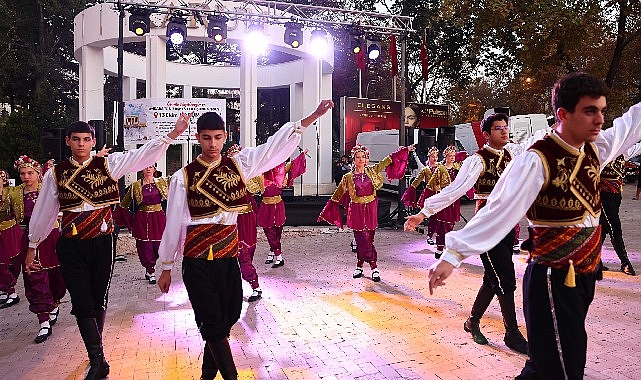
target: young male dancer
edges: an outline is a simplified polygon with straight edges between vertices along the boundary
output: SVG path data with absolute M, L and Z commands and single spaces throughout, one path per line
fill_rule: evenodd
M 489 195 L 510 161 L 525 149 L 522 145 L 508 144 L 509 138 L 508 115 L 501 113 L 488 115 L 482 122 L 480 127 L 487 143 L 474 154 L 465 159 L 455 180 L 439 193 L 426 199 L 421 212 L 408 218 L 406 228 L 413 229 L 426 217 L 433 215 L 461 197 L 473 186 L 475 190 L 476 213 L 484 206 Z M 515 232 L 512 228 L 496 246 L 481 254 L 481 258 L 484 268 L 483 282 L 476 297 L 469 317 L 464 324 L 465 331 L 469 332 L 477 344 L 488 344 L 487 340 L 480 330 L 480 320 L 495 295 L 499 302 L 506 332 L 504 338 L 505 345 L 523 354 L 527 354 L 527 342 L 519 330 L 516 316 L 514 294 L 516 287 L 516 278 L 512 255 L 512 250 Z
M 529 222 L 530 237 L 524 244 L 529 247 L 530 255 L 523 282 L 524 294 L 524 311 L 529 342 L 528 349 L 529 359 L 517 379 L 582 379 L 586 362 L 587 338 L 585 319 L 594 296 L 596 273 L 600 261 L 601 237 L 599 222 L 601 207 L 598 185 L 601 168 L 641 140 L 641 103 L 633 106 L 621 117 L 614 120 L 614 126 L 602 132 L 608 89 L 603 81 L 585 73 L 572 73 L 559 80 L 552 90 L 552 105 L 557 121 L 556 130 L 532 146 L 527 152 L 513 160 L 494 188 L 485 207 L 462 229 L 446 235 L 447 250 L 439 261 L 429 269 L 430 292 L 444 282 L 466 257 L 479 254 L 493 248 L 525 213 Z
M 221 151 L 227 136 L 224 122 L 218 114 L 211 112 L 201 115 L 198 120 L 196 137 L 202 148 L 202 153 L 193 161 L 171 176 L 167 213 L 168 224 L 162 238 L 159 253 L 163 269 L 158 281 L 159 289 L 166 294 L 171 284 L 171 271 L 177 254 L 183 254 L 182 269 L 184 283 L 195 314 L 195 320 L 205 344 L 201 379 L 213 380 L 219 370 L 223 379 L 237 379 L 238 375 L 228 340 L 232 325 L 239 319 L 242 301 L 242 287 L 238 261 L 238 233 L 236 224 L 238 213 L 248 210 L 247 192 L 244 178 L 253 178 L 285 161 L 296 149 L 304 130 L 334 106 L 332 100 L 323 100 L 311 115 L 297 122 L 285 124 L 262 145 L 254 148 L 245 147 L 232 158 L 222 156 Z
M 138 171 L 157 162 L 165 152 L 170 143 L 186 130 L 191 115 L 181 114 L 173 130 L 166 136 L 155 138 L 138 149 L 122 153 L 112 153 L 105 157 L 91 156 L 91 151 L 96 142 L 94 128 L 86 122 L 78 121 L 70 124 L 66 130 L 66 143 L 71 149 L 72 157 L 58 164 L 44 175 L 42 187 L 29 224 L 29 247 L 25 263 L 28 272 L 41 270 L 41 264 L 35 260 L 36 249 L 47 237 L 56 221 L 59 211 L 63 212 L 61 230 L 62 236 L 58 239 L 56 250 L 61 266 L 62 276 L 71 296 L 72 312 L 75 317 L 90 360 L 90 366 L 85 379 L 97 379 L 106 377 L 109 373 L 109 366 L 104 356 L 102 334 L 106 313 L 109 286 L 113 269 L 112 234 L 114 229 L 111 206 L 120 202 L 117 179 L 130 172 Z

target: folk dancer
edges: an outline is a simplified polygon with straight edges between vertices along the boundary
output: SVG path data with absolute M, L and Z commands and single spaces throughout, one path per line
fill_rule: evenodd
M 421 212 L 408 218 L 406 228 L 411 228 L 420 224 L 425 217 L 430 217 L 460 198 L 473 186 L 476 202 L 476 213 L 482 208 L 498 180 L 511 160 L 521 153 L 535 141 L 540 138 L 545 131 L 537 132 L 534 137 L 521 145 L 509 143 L 508 115 L 501 113 L 488 115 L 481 123 L 481 128 L 486 144 L 474 154 L 465 159 L 455 180 L 440 192 L 425 201 Z M 464 324 L 464 330 L 470 333 L 477 344 L 485 345 L 489 342 L 480 330 L 480 320 L 494 297 L 497 296 L 500 306 L 505 328 L 504 343 L 510 348 L 527 355 L 527 342 L 519 330 L 516 315 L 514 295 L 516 288 L 516 276 L 512 256 L 513 244 L 516 232 L 512 228 L 496 246 L 481 254 L 481 259 L 484 269 L 483 281 L 472 307 L 470 315 Z
M 621 272 L 635 277 L 636 273 L 629 259 L 625 246 L 619 213 L 620 206 L 622 201 L 623 179 L 625 176 L 625 161 L 632 157 L 641 154 L 641 142 L 628 149 L 624 154 L 617 157 L 602 169 L 599 185 L 602 207 L 600 218 L 602 242 L 609 233 L 611 243 L 615 251 L 621 262 Z M 601 269 L 608 270 L 603 265 Z
M 71 297 L 72 308 L 71 312 L 75 317 L 90 360 L 90 365 L 85 379 L 105 378 L 109 373 L 109 366 L 104 356 L 102 335 L 108 300 L 108 291 L 113 269 L 112 234 L 114 229 L 111 206 L 120 202 L 117 179 L 130 172 L 138 171 L 153 164 L 160 159 L 171 142 L 187 129 L 189 119 L 192 115 L 181 114 L 174 129 L 166 136 L 155 138 L 138 149 L 122 153 L 113 153 L 105 157 L 91 156 L 91 151 L 96 142 L 94 128 L 86 122 L 78 121 L 70 124 L 66 130 L 66 143 L 71 149 L 72 157 L 59 163 L 45 174 L 39 199 L 35 206 L 29 226 L 29 247 L 25 263 L 28 272 L 41 270 L 41 264 L 36 261 L 36 249 L 42 244 L 54 225 L 59 209 L 63 213 L 61 231 L 56 247 L 63 277 Z
M 429 269 L 430 292 L 444 282 L 466 257 L 480 254 L 496 246 L 525 212 L 528 219 L 530 236 L 524 244 L 530 252 L 523 283 L 524 291 L 524 311 L 527 329 L 529 358 L 517 379 L 583 379 L 587 350 L 586 316 L 594 295 L 597 269 L 600 261 L 601 235 L 599 220 L 601 205 L 598 186 L 601 169 L 641 139 L 641 103 L 633 106 L 621 117 L 614 120 L 612 128 L 602 131 L 608 88 L 602 80 L 585 73 L 572 73 L 559 80 L 552 90 L 552 105 L 557 121 L 556 130 L 530 147 L 527 152 L 513 160 L 499 180 L 488 199 L 487 204 L 462 230 L 449 233 L 446 237 L 447 250 L 439 262 Z
M 134 201 L 135 202 L 133 219 L 128 227 L 131 227 L 132 235 L 135 239 L 137 252 L 141 264 L 145 269 L 145 278 L 149 284 L 156 284 L 155 268 L 158 257 L 158 251 L 166 223 L 166 217 L 161 205 L 167 198 L 168 186 L 167 178 L 155 178 L 156 166 L 152 165 L 143 169 L 143 178 L 133 183 L 119 205 L 120 215 L 128 216 L 129 212 L 121 212 L 128 209 Z
M 227 137 L 224 121 L 217 113 L 206 112 L 198 118 L 196 137 L 202 148 L 202 153 L 192 162 L 171 176 L 167 213 L 168 220 L 178 222 L 168 224 L 163 235 L 159 252 L 163 270 L 157 283 L 162 292 L 168 292 L 171 282 L 171 271 L 177 254 L 183 254 L 182 266 L 183 280 L 194 311 L 196 323 L 205 343 L 201 379 L 212 380 L 220 370 L 223 379 L 237 379 L 237 373 L 228 339 L 232 325 L 239 319 L 242 302 L 242 287 L 238 261 L 238 233 L 236 224 L 239 211 L 246 211 L 248 207 L 244 178 L 252 178 L 275 167 L 291 155 L 298 145 L 302 132 L 316 120 L 334 106 L 332 100 L 323 100 L 312 114 L 300 121 L 287 123 L 268 139 L 266 143 L 254 148 L 244 148 L 231 159 L 220 154 Z
M 378 200 L 376 191 L 383 186 L 383 170 L 385 170 L 388 179 L 401 179 L 404 174 L 408 159 L 408 152 L 414 151 L 414 146 L 400 148 L 374 165 L 369 165 L 369 150 L 361 144 L 357 144 L 350 152 L 354 163 L 352 171 L 344 175 L 338 187 L 319 215 L 318 221 L 324 220 L 343 229 L 343 224 L 339 206 L 345 207 L 347 214 L 347 226 L 353 230 L 357 253 L 357 265 L 352 277 L 359 278 L 363 276 L 363 264 L 367 261 L 372 271 L 371 277 L 374 282 L 382 281 L 377 264 L 377 252 L 374 246 L 375 231 L 378 226 Z
M 290 162 L 286 163 L 282 163 L 269 171 L 263 174 L 264 184 L 260 190 L 263 196 L 262 201 L 258 208 L 257 219 L 258 226 L 262 227 L 266 236 L 270 248 L 270 252 L 265 260 L 265 264 L 272 264 L 271 268 L 277 268 L 284 265 L 284 259 L 282 256 L 282 251 L 281 240 L 283 228 L 286 220 L 285 207 L 282 197 L 283 187 L 291 187 L 293 183 L 294 179 L 305 173 L 306 169 L 306 160 L 305 156 L 308 151 L 306 148 L 301 154 Z
M 239 247 L 238 259 L 242 278 L 249 283 L 252 289 L 252 293 L 248 298 L 248 302 L 254 302 L 258 300 L 262 297 L 262 290 L 260 287 L 256 270 L 253 264 L 253 259 L 256 248 L 257 240 L 257 218 L 256 214 L 257 206 L 254 195 L 264 189 L 264 183 L 263 176 L 261 175 L 251 179 L 246 182 L 247 193 L 246 195 L 249 206 L 246 212 L 239 212 L 237 220 Z M 239 144 L 235 144 L 228 148 L 227 155 L 230 158 L 235 156 L 242 148 Z

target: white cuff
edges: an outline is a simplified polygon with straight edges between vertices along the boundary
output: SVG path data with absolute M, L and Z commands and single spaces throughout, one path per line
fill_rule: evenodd
M 462 263 L 465 258 L 466 257 L 462 255 L 455 251 L 451 249 L 447 248 L 443 253 L 440 259 L 440 260 L 445 261 L 451 264 L 455 267 L 458 268 Z

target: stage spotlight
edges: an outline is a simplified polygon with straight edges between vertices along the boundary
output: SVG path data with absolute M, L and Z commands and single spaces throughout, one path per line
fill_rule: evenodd
M 351 50 L 352 50 L 354 54 L 358 54 L 361 52 L 362 46 L 360 36 L 353 35 L 351 38 Z
M 248 28 L 248 33 L 245 39 L 247 45 L 250 50 L 256 52 L 260 54 L 264 54 L 267 49 L 267 42 L 266 37 L 264 33 L 264 29 L 263 25 L 256 23 L 251 23 Z
M 302 24 L 295 22 L 285 22 L 285 27 L 284 42 L 291 46 L 292 48 L 296 48 L 300 47 L 303 43 L 303 39 Z
M 185 41 L 187 37 L 187 33 L 186 20 L 178 16 L 174 15 L 170 19 L 167 25 L 166 35 L 173 45 L 181 45 Z
M 129 30 L 138 36 L 142 36 L 150 31 L 150 16 L 151 12 L 147 10 L 138 8 L 130 8 L 129 26 Z
M 227 21 L 229 20 L 226 16 L 222 15 L 209 15 L 207 18 L 208 21 L 207 30 L 208 37 L 212 39 L 217 43 L 222 43 L 226 41 L 227 35 Z
M 319 29 L 315 29 L 317 30 L 312 31 L 310 40 L 311 50 L 312 53 L 317 56 L 323 56 L 327 49 L 328 44 L 327 39 L 327 35 L 326 31 Z
M 371 35 L 367 37 L 367 49 L 368 57 L 370 60 L 374 60 L 378 58 L 380 56 L 381 48 L 381 42 L 379 37 L 377 36 Z

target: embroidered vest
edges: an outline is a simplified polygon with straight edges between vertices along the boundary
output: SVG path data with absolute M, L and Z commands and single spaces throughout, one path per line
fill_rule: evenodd
M 58 197 L 61 211 L 67 211 L 79 207 L 85 202 L 90 204 L 95 207 L 102 207 L 119 203 L 120 199 L 117 181 L 110 174 L 106 158 L 93 156 L 87 164 L 80 166 L 68 160 L 62 162 L 56 165 L 52 174 L 58 189 Z
M 597 188 L 600 177 L 600 165 L 594 146 L 590 143 L 586 143 L 582 152 L 577 153 L 567 150 L 558 139 L 557 135 L 552 134 L 534 143 L 529 149 L 539 155 L 544 165 L 546 178 L 543 186 L 537 197 L 527 213 L 527 218 L 534 224 L 550 226 L 567 226 L 582 223 L 589 214 L 598 219 L 600 215 L 601 207 L 600 193 Z
M 625 160 L 623 155 L 620 155 L 607 165 L 605 167 L 601 172 L 601 179 L 599 185 L 599 190 L 612 193 L 621 193 L 623 184 L 623 179 L 625 176 Z
M 503 150 L 503 154 L 498 154 L 488 149 L 484 149 L 477 150 L 476 154 L 480 157 L 483 164 L 483 170 L 475 184 L 475 197 L 477 196 L 486 198 L 490 194 L 506 167 L 508 163 L 512 160 L 512 156 L 508 150 Z
M 131 192 L 133 200 L 135 201 L 137 205 L 141 205 L 143 201 L 142 184 L 142 180 L 139 180 L 131 184 Z M 162 200 L 166 200 L 168 195 L 168 183 L 166 178 L 154 178 L 154 183 L 158 190 L 161 196 Z
M 183 168 L 183 172 L 187 195 L 188 207 L 192 218 L 197 219 L 212 217 L 224 211 L 248 212 L 250 206 L 246 197 L 247 190 L 241 174 L 234 160 L 226 157 L 221 157 L 221 161 L 214 165 L 210 165 L 198 158 Z

